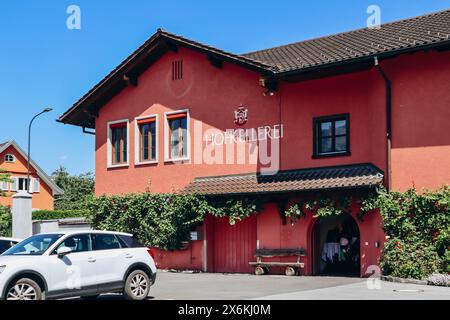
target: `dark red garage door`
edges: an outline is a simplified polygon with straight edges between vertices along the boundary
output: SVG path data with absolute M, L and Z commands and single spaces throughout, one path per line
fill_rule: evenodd
M 250 273 L 254 270 L 249 266 L 249 262 L 254 260 L 254 252 L 256 248 L 257 235 L 256 234 L 256 215 L 252 215 L 252 216 L 241 221 L 237 221 L 235 225 L 229 225 L 229 218 L 216 218 L 214 226 L 214 268 L 215 272 L 234 273 Z

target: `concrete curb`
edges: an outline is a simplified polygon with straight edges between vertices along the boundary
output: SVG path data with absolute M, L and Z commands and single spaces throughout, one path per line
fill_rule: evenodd
M 393 282 L 410 284 L 423 285 L 428 285 L 428 284 L 427 280 L 408 279 L 390 276 L 381 276 L 381 280 L 389 282 Z

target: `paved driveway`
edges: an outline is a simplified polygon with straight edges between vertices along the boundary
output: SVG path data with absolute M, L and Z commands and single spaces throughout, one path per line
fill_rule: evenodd
M 157 281 L 150 293 L 149 299 L 153 300 L 182 299 L 191 300 L 238 299 L 279 299 L 283 300 L 334 299 L 450 299 L 450 288 L 414 285 L 385 282 L 380 282 L 381 289 L 368 289 L 366 279 L 335 277 L 290 277 L 274 275 L 260 276 L 242 274 L 172 273 L 163 271 L 158 273 Z M 117 295 L 104 295 L 99 299 L 123 299 Z

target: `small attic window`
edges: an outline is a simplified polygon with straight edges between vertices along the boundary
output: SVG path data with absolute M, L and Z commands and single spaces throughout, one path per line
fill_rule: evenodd
M 16 162 L 15 161 L 15 156 L 11 154 L 6 154 L 5 157 L 5 162 L 12 163 Z
M 183 62 L 182 60 L 172 61 L 172 80 L 181 80 L 183 77 Z

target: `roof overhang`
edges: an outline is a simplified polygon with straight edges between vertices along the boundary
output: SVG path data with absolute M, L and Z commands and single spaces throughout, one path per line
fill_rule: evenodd
M 95 119 L 98 115 L 99 109 L 128 85 L 126 79 L 134 78 L 137 79 L 143 72 L 168 51 L 177 51 L 178 46 L 189 48 L 205 54 L 210 59 L 233 63 L 267 76 L 272 76 L 271 66 L 258 61 L 211 47 L 158 29 L 158 31 L 153 35 L 140 47 L 102 80 L 89 91 L 57 120 L 66 124 L 70 124 L 93 129 L 95 128 Z
M 234 175 L 195 178 L 183 191 L 183 193 L 192 193 L 210 196 L 248 195 L 265 194 L 309 192 L 313 191 L 336 190 L 371 188 L 377 187 L 382 185 L 384 177 L 382 170 L 372 164 L 357 164 L 353 165 L 326 167 L 282 171 L 269 175 L 264 175 L 260 173 L 254 173 Z

